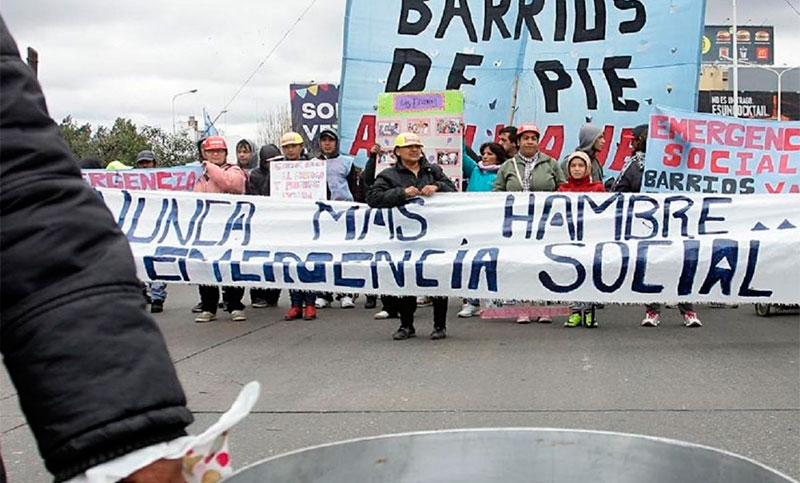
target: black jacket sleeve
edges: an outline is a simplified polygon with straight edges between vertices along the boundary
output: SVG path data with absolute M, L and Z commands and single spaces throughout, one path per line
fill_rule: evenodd
M 404 189 L 395 185 L 386 174 L 384 170 L 376 179 L 369 191 L 367 197 L 367 202 L 370 207 L 383 208 L 387 208 L 405 205 L 407 200 Z
M 371 154 L 368 159 L 363 170 L 359 176 L 358 195 L 355 201 L 366 202 L 368 193 L 375 181 L 375 175 L 377 156 L 376 154 Z
M 612 191 L 617 192 L 637 193 L 640 191 L 642 179 L 642 169 L 640 169 L 637 162 L 633 162 L 621 173 L 618 179 L 612 188 Z
M 245 188 L 245 194 L 253 195 L 270 196 L 270 176 L 269 172 L 260 168 L 252 170 L 248 177 Z
M 99 196 L 81 179 L 79 169 L 57 127 L 47 113 L 44 97 L 29 67 L 23 63 L 4 21 L 0 19 L 0 201 L 0 298 L 0 349 L 21 405 L 47 467 L 60 482 L 88 468 L 143 447 L 182 436 L 193 419 L 160 331 L 146 312 L 129 245 Z
M 443 171 L 440 166 L 436 165 L 431 165 L 432 173 L 434 177 L 435 183 L 438 188 L 438 192 L 455 192 L 456 188 L 452 181 Z

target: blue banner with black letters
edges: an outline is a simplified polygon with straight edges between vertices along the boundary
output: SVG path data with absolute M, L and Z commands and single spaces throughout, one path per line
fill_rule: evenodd
M 586 121 L 605 127 L 606 147 L 598 156 L 608 177 L 619 173 L 630 150 L 630 129 L 647 122 L 650 109 L 656 103 L 694 111 L 699 73 L 700 49 L 705 9 L 705 0 L 560 0 L 549 1 L 393 0 L 347 0 L 343 66 L 340 90 L 342 150 L 363 164 L 375 137 L 375 106 L 379 93 L 402 91 L 461 90 L 465 97 L 465 142 L 474 147 L 494 138 L 499 128 L 508 123 L 514 100 L 515 78 L 519 79 L 514 123 L 536 122 L 542 130 L 541 150 L 559 160 L 578 146 L 578 131 Z

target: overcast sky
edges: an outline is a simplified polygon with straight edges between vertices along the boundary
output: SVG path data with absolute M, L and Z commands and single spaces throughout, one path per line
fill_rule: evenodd
M 174 94 L 196 88 L 198 93 L 178 97 L 174 108 L 179 122 L 194 114 L 200 120 L 204 105 L 214 118 L 312 0 L 167 0 L 110 1 L 106 0 L 2 0 L 2 14 L 22 53 L 30 45 L 38 50 L 40 58 L 39 75 L 52 117 L 58 121 L 71 114 L 78 122 L 109 125 L 119 116 L 130 118 L 139 125 L 153 125 L 172 130 L 171 104 Z M 229 134 L 257 138 L 257 118 L 265 111 L 288 101 L 288 84 L 293 81 L 339 82 L 341 64 L 343 23 L 346 0 L 319 0 L 229 107 L 217 124 Z M 776 34 L 776 64 L 800 65 L 800 13 L 800 0 L 739 0 L 739 24 L 744 25 L 774 25 Z M 731 0 L 707 0 L 706 24 L 730 24 Z

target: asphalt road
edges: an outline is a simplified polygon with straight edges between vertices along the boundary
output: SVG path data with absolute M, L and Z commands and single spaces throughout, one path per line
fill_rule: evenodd
M 390 339 L 398 321 L 375 321 L 360 299 L 355 309 L 325 309 L 315 321 L 282 321 L 288 300 L 282 299 L 281 308 L 249 309 L 247 322 L 231 322 L 223 312 L 218 322 L 196 325 L 188 309 L 198 300 L 195 287 L 171 287 L 165 312 L 155 317 L 163 331 L 197 421 L 189 430 L 200 433 L 226 410 L 244 383 L 257 379 L 262 385 L 262 396 L 254 411 L 232 434 L 231 450 L 237 466 L 302 447 L 353 438 L 419 430 L 480 427 L 550 427 L 596 429 L 660 436 L 707 445 L 750 457 L 800 480 L 800 316 L 792 315 L 758 318 L 751 305 L 733 309 L 698 308 L 704 328 L 684 329 L 677 310 L 665 310 L 660 328 L 639 328 L 643 308 L 632 306 L 610 306 L 599 312 L 600 330 L 562 328 L 560 324 L 546 325 L 455 318 L 458 303 L 452 300 L 447 340 L 432 341 L 425 337 L 431 328 L 431 308 L 418 309 L 417 338 L 399 342 Z M 0 444 L 11 482 L 50 482 L 19 409 L 14 390 L 4 373 L 0 379 Z

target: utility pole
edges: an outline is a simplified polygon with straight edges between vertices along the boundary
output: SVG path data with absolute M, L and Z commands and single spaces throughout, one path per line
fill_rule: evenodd
M 734 117 L 738 117 L 739 103 L 738 76 L 738 60 L 739 56 L 738 49 L 738 33 L 736 0 L 732 0 L 732 20 L 733 26 L 732 30 L 733 42 L 733 79 Z
M 34 74 L 34 76 L 38 78 L 38 52 L 31 47 L 27 47 L 27 63 L 32 70 Z

